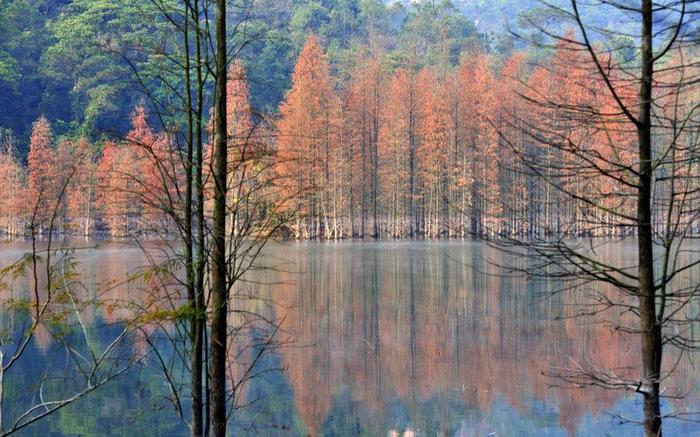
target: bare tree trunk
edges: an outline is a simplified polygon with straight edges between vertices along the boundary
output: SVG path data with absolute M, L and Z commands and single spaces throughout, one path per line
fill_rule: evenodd
M 193 157 L 194 135 L 194 117 L 192 103 L 192 91 L 190 47 L 190 9 L 186 7 L 184 17 L 184 28 L 185 84 L 186 88 L 185 103 L 188 117 L 187 122 L 186 155 L 185 169 L 186 177 L 186 186 L 184 208 L 184 230 L 185 260 L 187 276 L 186 284 L 188 304 L 192 312 L 190 319 L 190 339 L 192 346 L 190 359 L 191 363 L 191 412 L 192 416 L 191 433 L 193 437 L 202 436 L 201 409 L 201 375 L 197 374 L 197 367 L 193 364 L 197 361 L 196 338 L 197 321 L 195 291 L 195 281 L 193 257 L 193 213 L 192 209 L 193 191 Z
M 375 87 L 374 100 L 374 110 L 372 116 L 372 128 L 370 140 L 371 153 L 372 189 L 373 229 L 372 238 L 376 239 L 379 237 L 378 216 L 378 159 L 378 146 L 379 118 L 378 114 L 379 108 L 379 98 Z
M 204 80 L 202 74 L 201 46 L 199 20 L 199 0 L 193 0 L 193 18 L 195 33 L 195 42 L 197 94 L 197 106 L 195 112 L 195 152 L 196 156 L 195 179 L 196 201 L 197 245 L 195 276 L 195 290 L 194 303 L 195 323 L 193 329 L 191 366 L 192 378 L 191 382 L 192 398 L 192 433 L 196 436 L 204 435 L 203 422 L 202 378 L 203 372 L 203 343 L 205 326 L 204 287 L 205 254 L 204 213 L 203 171 L 203 153 L 202 134 L 203 100 Z
M 216 0 L 216 39 L 215 122 L 214 164 L 213 173 L 215 184 L 211 260 L 212 264 L 211 353 L 211 427 L 214 437 L 223 437 L 226 433 L 226 374 L 227 316 L 228 308 L 225 237 L 226 215 L 227 151 L 226 83 L 227 79 L 226 59 L 227 55 L 226 45 L 226 0 Z
M 359 238 L 365 238 L 366 203 L 367 166 L 366 127 L 366 123 L 364 109 L 362 115 L 361 151 L 361 155 L 360 159 L 362 160 L 361 171 L 361 185 L 360 183 L 361 194 L 360 228 Z
M 348 195 L 349 200 L 348 205 L 349 205 L 350 227 L 350 239 L 354 238 L 356 234 L 355 227 L 355 218 L 354 195 L 354 191 L 352 187 L 352 179 L 349 182 L 349 197 Z
M 639 258 L 639 302 L 641 329 L 641 348 L 643 368 L 644 410 L 644 432 L 647 437 L 661 436 L 661 423 L 659 389 L 659 380 L 662 357 L 661 327 L 656 315 L 656 293 L 654 280 L 653 237 L 651 202 L 652 187 L 651 138 L 651 108 L 653 63 L 652 40 L 652 0 L 642 0 L 642 40 L 641 44 L 642 72 L 639 94 L 639 113 L 638 132 L 640 175 L 637 207 Z

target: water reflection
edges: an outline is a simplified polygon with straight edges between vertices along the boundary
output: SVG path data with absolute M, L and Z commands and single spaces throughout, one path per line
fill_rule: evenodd
M 267 253 L 287 261 L 274 270 L 253 272 L 244 290 L 273 300 L 277 318 L 286 317 L 282 334 L 293 341 L 260 363 L 261 369 L 285 367 L 285 373 L 270 372 L 251 382 L 243 395 L 255 404 L 238 412 L 232 427 L 238 434 L 323 435 L 597 435 L 603 432 L 637 435 L 639 428 L 619 425 L 606 411 L 633 419 L 640 417 L 639 398 L 621 393 L 596 389 L 567 390 L 551 386 L 558 382 L 542 372 L 588 362 L 624 375 L 637 375 L 637 341 L 602 324 L 567 318 L 557 322 L 558 317 L 571 315 L 581 295 L 562 295 L 542 300 L 540 293 L 556 287 L 552 284 L 533 284 L 521 278 L 501 278 L 485 259 L 499 256 L 476 242 L 408 242 L 346 243 L 300 243 L 272 246 Z M 117 383 L 27 431 L 26 436 L 40 432 L 96 434 L 116 434 L 137 429 L 144 435 L 184 435 L 188 432 L 163 400 L 168 390 L 144 369 L 120 379 Z M 93 292 L 109 282 L 116 284 L 99 297 L 105 304 L 90 310 L 89 324 L 107 327 L 130 315 L 125 307 L 109 303 L 137 300 L 146 303 L 151 289 L 142 282 L 115 285 L 149 263 L 140 248 L 110 245 L 80 255 L 84 278 Z M 699 376 L 691 361 L 685 356 L 671 382 L 671 391 L 689 396 L 666 404 L 666 411 L 700 411 Z M 31 357 L 22 364 L 27 375 L 40 373 L 49 365 L 52 349 L 51 334 L 37 335 Z M 666 422 L 665 429 L 670 435 L 700 432 L 694 423 Z M 0 256 L 4 262 L 21 253 L 22 247 L 8 246 Z M 27 291 L 27 282 L 17 281 L 9 293 L 17 295 Z M 625 257 L 630 253 L 622 247 L 611 255 Z M 697 271 L 686 280 L 698 280 Z
M 499 256 L 479 243 L 446 242 L 430 243 L 387 243 L 295 244 L 287 250 L 302 274 L 280 274 L 286 285 L 274 287 L 279 301 L 288 309 L 288 329 L 297 334 L 300 347 L 287 350 L 284 355 L 296 405 L 309 434 L 376 435 L 405 431 L 428 435 L 497 435 L 562 433 L 575 434 L 591 427 L 615 428 L 614 421 L 601 413 L 611 411 L 629 418 L 639 418 L 635 399 L 618 392 L 591 389 L 566 390 L 550 387 L 557 382 L 542 372 L 587 363 L 616 371 L 619 376 L 637 375 L 637 340 L 608 329 L 604 323 L 590 324 L 578 319 L 554 320 L 571 313 L 572 304 L 583 302 L 575 295 L 562 295 L 546 300 L 539 295 L 548 284 L 531 284 L 522 279 L 499 277 L 486 259 Z M 686 359 L 671 384 L 677 393 L 689 393 L 691 397 L 668 407 L 686 408 L 697 403 L 697 373 Z

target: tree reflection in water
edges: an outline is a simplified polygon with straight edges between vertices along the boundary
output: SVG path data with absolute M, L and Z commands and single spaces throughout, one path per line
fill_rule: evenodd
M 382 242 L 378 243 L 296 244 L 286 249 L 301 273 L 280 275 L 285 284 L 269 290 L 288 311 L 287 329 L 296 334 L 299 347 L 286 350 L 283 357 L 294 392 L 295 403 L 311 435 L 327 433 L 354 434 L 360 430 L 374 436 L 396 431 L 476 435 L 492 433 L 564 431 L 572 435 L 593 425 L 615 428 L 616 421 L 602 413 L 609 412 L 637 420 L 641 413 L 633 398 L 621 392 L 593 388 L 577 389 L 555 387 L 563 383 L 543 373 L 584 363 L 615 371 L 619 376 L 638 375 L 637 338 L 610 329 L 602 318 L 570 318 L 588 302 L 582 293 L 543 298 L 542 294 L 556 289 L 556 283 L 529 283 L 523 278 L 504 278 L 488 260 L 497 261 L 499 254 L 476 242 Z M 668 404 L 666 409 L 697 410 L 697 374 L 686 356 L 671 383 L 672 391 L 689 396 Z M 621 248 L 610 256 L 627 256 Z M 622 429 L 637 433 L 639 429 L 629 426 Z
M 584 362 L 625 375 L 637 375 L 637 339 L 611 329 L 599 319 L 570 318 L 586 300 L 581 294 L 542 298 L 542 294 L 556 289 L 556 284 L 527 282 L 524 278 L 503 278 L 487 260 L 499 256 L 478 242 L 295 243 L 269 247 L 280 269 L 253 272 L 245 291 L 275 301 L 270 316 L 285 317 L 282 334 L 293 341 L 259 364 L 259 370 L 285 368 L 285 373 L 271 372 L 251 382 L 240 396 L 256 402 L 234 415 L 233 431 L 288 435 L 488 435 L 598 434 L 604 432 L 639 434 L 639 428 L 629 425 L 621 427 L 607 412 L 638 420 L 642 412 L 633 395 L 601 389 L 567 389 L 555 387 L 561 382 L 542 373 Z M 56 430 L 99 434 L 138 430 L 142 434 L 187 435 L 187 431 L 163 400 L 168 391 L 144 370 L 120 381 L 29 431 Z M 85 255 L 82 261 L 85 284 L 101 284 L 122 279 L 146 263 L 139 249 L 110 245 Z M 101 296 L 103 306 L 86 310 L 87 322 L 103 329 L 129 316 L 128 309 L 113 302 L 149 301 L 148 287 L 132 282 Z M 687 397 L 665 403 L 665 411 L 700 411 L 698 374 L 687 356 L 682 358 L 668 390 Z M 51 335 L 38 332 L 30 360 L 23 364 L 26 375 L 43 372 L 42 359 L 52 353 Z M 695 423 L 667 421 L 667 433 L 687 433 L 698 429 Z M 630 256 L 625 248 L 611 251 L 611 256 Z M 16 295 L 27 286 L 18 280 L 12 291 Z M 2 260 L 22 252 L 19 248 L 2 254 Z M 133 353 L 143 353 L 143 343 L 136 342 Z M 700 272 L 693 272 L 686 280 L 699 281 Z M 142 335 L 155 335 L 145 328 Z

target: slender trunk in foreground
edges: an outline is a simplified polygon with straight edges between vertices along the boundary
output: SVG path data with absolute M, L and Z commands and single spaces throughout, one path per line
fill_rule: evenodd
M 639 296 L 639 309 L 641 328 L 641 348 L 643 368 L 644 414 L 644 432 L 647 437 L 661 436 L 661 423 L 659 389 L 659 381 L 662 357 L 662 348 L 661 327 L 656 315 L 656 293 L 654 275 L 652 212 L 651 207 L 652 182 L 651 129 L 651 110 L 653 63 L 652 40 L 652 0 L 643 0 L 642 5 L 642 42 L 641 47 L 642 67 L 639 94 L 639 121 L 637 129 L 638 136 L 640 169 L 637 211 L 638 228 Z
M 226 0 L 216 0 L 216 52 L 215 56 L 216 66 L 215 97 L 215 132 L 213 173 L 215 184 L 212 238 L 211 270 L 212 274 L 211 359 L 211 429 L 214 437 L 223 437 L 226 433 L 226 374 L 225 369 L 227 338 L 227 315 L 228 303 L 226 273 L 226 256 L 225 245 L 227 160 L 226 139 L 227 126 L 226 113 L 226 81 L 227 77 L 226 66 Z

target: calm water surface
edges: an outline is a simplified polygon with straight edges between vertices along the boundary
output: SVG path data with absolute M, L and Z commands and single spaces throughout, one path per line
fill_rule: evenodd
M 639 419 L 641 411 L 640 399 L 623 393 L 589 389 L 562 389 L 542 372 L 583 362 L 635 372 L 638 341 L 610 331 L 605 325 L 559 318 L 570 314 L 579 297 L 563 295 L 544 300 L 540 293 L 554 289 L 554 285 L 500 277 L 486 259 L 499 257 L 479 242 L 345 242 L 276 244 L 267 251 L 278 269 L 253 272 L 239 293 L 267 298 L 275 304 L 256 304 L 268 317 L 285 320 L 279 335 L 285 345 L 259 363 L 258 370 L 270 369 L 247 385 L 241 401 L 256 401 L 236 413 L 233 429 L 237 435 L 450 435 L 478 436 L 543 435 L 639 435 L 641 430 L 633 425 L 621 425 L 607 412 Z M 19 435 L 187 435 L 187 431 L 169 401 L 169 388 L 156 370 L 141 367 Z M 141 248 L 110 244 L 78 253 L 82 278 L 88 289 L 102 289 L 110 281 L 120 281 L 149 263 Z M 34 384 L 62 365 L 63 346 L 41 329 L 7 385 L 6 403 L 19 408 Z M 665 404 L 666 411 L 700 411 L 700 375 L 691 358 L 683 358 L 670 385 L 686 398 Z M 86 311 L 85 320 L 105 344 L 116 331 L 127 311 L 100 304 Z M 99 295 L 101 301 L 143 300 L 148 287 L 130 282 Z M 666 435 L 700 435 L 700 424 L 666 421 Z M 6 265 L 28 249 L 20 243 L 4 243 L 0 252 L 0 264 Z M 28 281 L 16 280 L 2 298 L 27 296 Z M 633 260 L 633 246 L 621 245 L 610 255 Z M 176 352 L 161 344 L 166 358 Z M 133 344 L 133 353 L 139 353 L 141 345 Z M 699 280 L 697 271 L 689 280 Z M 13 316 L 2 313 L 3 321 Z

